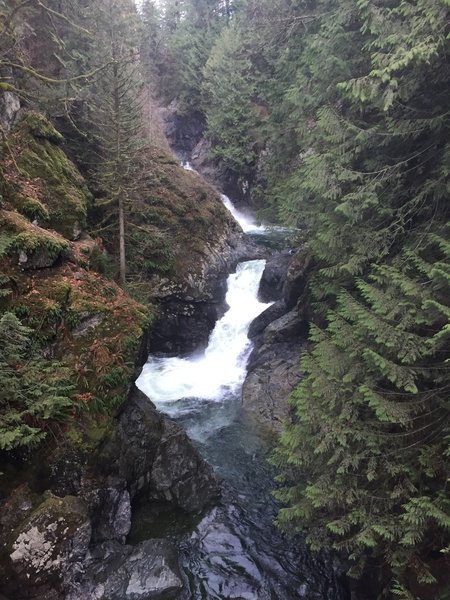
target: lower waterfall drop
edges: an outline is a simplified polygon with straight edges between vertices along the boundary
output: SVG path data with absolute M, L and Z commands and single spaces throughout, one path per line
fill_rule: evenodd
M 220 401 L 229 393 L 237 393 L 245 378 L 247 361 L 251 346 L 247 333 L 250 323 L 270 305 L 259 302 L 257 298 L 259 283 L 265 264 L 265 260 L 254 260 L 239 264 L 235 273 L 229 276 L 226 302 L 229 308 L 224 315 L 217 323 L 210 337 L 208 346 L 203 355 L 195 355 L 187 358 L 150 356 L 136 385 L 165 413 L 174 416 L 184 411 L 181 401 L 186 398 L 196 398 L 201 400 Z

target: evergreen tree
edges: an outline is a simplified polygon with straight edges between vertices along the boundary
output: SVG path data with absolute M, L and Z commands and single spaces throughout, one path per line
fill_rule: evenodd
M 258 152 L 262 148 L 258 144 L 261 134 L 260 129 L 264 107 L 259 104 L 257 72 L 252 63 L 250 48 L 243 43 L 247 32 L 237 22 L 223 31 L 216 43 L 206 64 L 204 71 L 203 91 L 205 98 L 208 134 L 212 141 L 214 154 L 222 159 L 228 167 L 246 177 L 254 165 Z
M 106 211 L 106 220 L 110 221 L 113 215 L 117 215 L 118 234 L 119 278 L 122 285 L 126 283 L 126 213 L 138 188 L 139 157 L 144 147 L 142 113 L 142 83 L 139 56 L 138 21 L 134 5 L 126 0 L 103 0 L 97 4 L 96 33 L 96 45 L 92 52 L 99 57 L 98 62 L 105 65 L 96 80 L 90 98 L 89 116 L 94 136 L 94 143 L 97 149 L 96 169 L 94 176 L 99 192 L 104 197 L 100 203 Z
M 441 24 L 448 20 L 448 9 L 440 1 L 431 4 L 398 2 L 375 6 L 362 2 L 352 7 L 341 1 L 342 13 L 321 19 L 319 28 L 306 39 L 303 52 L 311 53 L 320 38 L 320 49 L 335 65 L 346 65 L 341 72 L 322 70 L 323 86 L 307 113 L 309 120 L 301 162 L 278 180 L 272 178 L 283 215 L 306 222 L 317 267 L 311 281 L 311 294 L 315 301 L 309 351 L 301 363 L 305 377 L 292 398 L 299 422 L 287 427 L 275 457 L 285 485 L 278 495 L 288 506 L 280 512 L 279 524 L 304 530 L 313 547 L 334 546 L 353 561 L 352 575 L 360 576 L 379 565 L 379 580 L 385 584 L 384 596 L 421 597 L 421 585 L 436 581 L 435 558 L 449 544 L 450 506 L 447 495 L 449 440 L 448 316 L 449 280 L 447 209 L 449 123 L 446 106 L 449 89 L 448 50 Z M 356 60 L 346 61 L 347 47 L 338 41 L 350 35 Z M 299 77 L 305 77 L 315 61 L 300 66 Z M 289 92 L 289 100 L 306 105 Z

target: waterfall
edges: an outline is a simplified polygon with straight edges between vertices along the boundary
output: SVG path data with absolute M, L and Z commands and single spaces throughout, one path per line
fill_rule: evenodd
M 253 216 L 249 213 L 242 212 L 236 208 L 228 196 L 221 194 L 222 202 L 239 224 L 244 232 L 255 232 L 253 233 L 261 232 L 259 233 L 266 232 L 267 228 L 264 226 L 259 226 Z M 188 171 L 193 171 L 197 173 L 189 161 L 185 160 L 181 162 L 181 166 Z
M 266 232 L 266 227 L 262 226 L 258 226 L 255 219 L 250 215 L 238 210 L 231 201 L 226 195 L 222 194 L 222 200 L 224 205 L 230 212 L 235 219 L 239 224 L 244 232 Z
M 229 308 L 224 315 L 217 323 L 210 337 L 205 353 L 185 358 L 175 357 L 162 357 L 150 356 L 136 385 L 163 411 L 173 416 L 179 413 L 181 408 L 176 401 L 186 398 L 194 398 L 212 401 L 220 401 L 228 394 L 237 392 L 242 384 L 245 377 L 247 359 L 252 346 L 246 334 L 251 321 L 269 305 L 258 301 L 257 296 L 259 283 L 265 264 L 265 260 L 255 260 L 239 264 L 235 273 L 229 276 L 226 302 Z

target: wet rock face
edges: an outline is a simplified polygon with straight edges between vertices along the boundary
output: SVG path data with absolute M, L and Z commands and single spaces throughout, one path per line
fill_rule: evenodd
M 261 281 L 260 296 L 265 301 L 278 300 L 252 322 L 248 334 L 254 343 L 254 349 L 249 360 L 247 376 L 243 386 L 242 399 L 244 409 L 260 424 L 271 431 L 280 432 L 284 421 L 290 418 L 289 396 L 301 379 L 300 368 L 300 359 L 307 336 L 307 326 L 304 309 L 300 310 L 301 298 L 307 284 L 307 275 L 310 262 L 308 249 L 302 248 L 294 256 L 287 253 L 275 255 L 273 259 L 268 261 Z
M 226 279 L 240 261 L 266 258 L 269 250 L 258 246 L 241 232 L 232 231 L 224 234 L 223 238 L 217 240 L 214 246 L 207 247 L 204 259 L 196 264 L 196 272 L 186 272 L 186 276 L 179 280 L 159 279 L 154 298 L 159 308 L 159 318 L 153 325 L 145 344 L 144 361 L 149 353 L 163 353 L 171 355 L 189 354 L 197 350 L 205 348 L 216 321 L 223 315 L 226 309 L 225 299 L 227 288 Z
M 152 468 L 151 476 L 150 497 L 157 500 L 166 500 L 188 512 L 198 512 L 219 496 L 219 490 L 218 483 L 211 466 L 203 460 L 191 444 L 185 431 L 175 423 L 166 419 L 164 423 L 164 430 Z
M 127 484 L 131 499 L 138 493 L 143 493 L 152 499 L 165 500 L 189 512 L 200 511 L 218 497 L 220 488 L 212 469 L 200 456 L 185 433 L 178 425 L 161 415 L 147 397 L 135 387 L 119 418 L 119 427 L 117 439 L 106 442 L 99 464 L 99 473 L 106 473 L 110 477 L 118 472 Z
M 125 546 L 112 542 L 106 543 L 96 548 L 91 554 L 83 582 L 79 588 L 70 592 L 65 600 L 134 600 L 176 600 L 182 587 L 182 582 L 179 568 L 176 548 L 169 542 L 165 540 L 154 540 L 150 539 L 135 546 Z
M 308 273 L 312 263 L 312 259 L 311 252 L 306 244 L 293 255 L 288 267 L 283 288 L 282 296 L 289 309 L 301 303 L 301 300 L 306 288 L 308 279 Z
M 168 108 L 163 116 L 165 123 L 165 134 L 173 151 L 184 159 L 190 156 L 194 148 L 202 138 L 205 127 L 205 121 L 203 116 L 200 112 L 187 115 L 179 114 L 174 106 Z
M 209 336 L 216 322 L 222 315 L 224 311 L 224 294 L 218 297 L 217 302 L 201 302 L 193 303 L 172 301 L 161 305 L 161 313 L 157 324 L 152 330 L 148 350 L 154 353 L 161 352 L 161 353 L 177 355 L 193 352 L 200 348 L 206 347 Z
M 236 206 L 249 206 L 251 198 L 250 189 L 250 182 L 244 178 L 237 172 L 227 167 L 223 162 L 216 158 L 211 158 L 212 143 L 208 140 L 202 137 L 192 150 L 188 154 L 192 167 L 202 175 L 208 183 L 212 184 L 232 199 Z
M 281 431 L 283 424 L 290 416 L 288 400 L 291 393 L 300 380 L 299 362 L 302 349 L 302 345 L 281 344 L 276 348 L 262 348 L 259 355 L 259 366 L 254 367 L 249 373 L 244 384 L 242 394 L 244 409 L 252 415 L 256 421 L 271 430 L 277 432 Z
M 280 300 L 283 294 L 283 290 L 286 280 L 288 269 L 292 259 L 292 255 L 287 251 L 285 252 L 276 254 L 267 261 L 261 280 L 258 294 L 259 298 L 262 302 L 270 302 Z
M 91 491 L 85 496 L 89 501 L 90 510 L 92 515 L 91 519 L 92 531 L 91 543 L 98 543 L 108 540 L 117 540 L 123 544 L 131 528 L 131 508 L 130 495 L 128 490 L 124 488 L 123 483 L 119 482 L 117 487 L 109 487 Z
M 262 334 L 267 326 L 279 318 L 285 315 L 288 309 L 283 300 L 274 303 L 259 315 L 251 324 L 248 333 L 249 339 L 253 339 Z

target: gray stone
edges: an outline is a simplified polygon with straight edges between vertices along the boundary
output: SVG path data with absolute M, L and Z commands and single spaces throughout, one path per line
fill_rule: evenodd
M 27 518 L 15 532 L 9 548 L 9 556 L 14 573 L 21 579 L 27 581 L 27 587 L 31 589 L 44 585 L 57 589 L 62 589 L 64 579 L 69 571 L 85 559 L 91 537 L 91 526 L 86 503 L 80 499 L 72 496 L 67 496 L 63 498 L 51 497 L 46 500 Z
M 92 528 L 92 542 L 97 543 L 109 540 L 117 540 L 124 543 L 131 527 L 131 504 L 129 491 L 123 488 L 123 484 L 116 487 L 110 487 L 91 490 L 84 496 L 90 507 Z
M 253 367 L 247 376 L 243 386 L 242 399 L 244 410 L 250 414 L 260 424 L 266 428 L 277 432 L 281 430 L 283 422 L 289 417 L 289 405 L 288 400 L 291 393 L 300 380 L 300 373 L 299 366 L 302 349 L 301 341 L 296 344 L 292 343 L 280 343 L 270 346 L 264 346 L 259 350 L 258 355 L 254 360 Z
M 165 500 L 189 512 L 199 512 L 220 494 L 218 481 L 212 469 L 195 449 L 184 430 L 175 423 L 164 417 L 158 412 L 152 402 L 134 386 L 119 417 L 119 426 L 116 438 L 107 441 L 97 463 L 98 473 L 114 477 L 118 475 L 126 481 L 131 498 L 140 492 L 152 499 Z
M 243 386 L 242 399 L 244 410 L 252 416 L 256 421 L 267 429 L 277 432 L 281 430 L 283 422 L 290 417 L 289 396 L 300 380 L 299 364 L 302 350 L 307 331 L 307 324 L 300 318 L 297 309 L 288 310 L 284 301 L 279 301 L 270 307 L 251 324 L 249 331 L 254 341 L 255 346 L 248 363 L 248 373 Z
M 283 288 L 282 297 L 288 308 L 292 308 L 299 304 L 300 300 L 306 289 L 309 271 L 312 264 L 312 255 L 309 248 L 306 244 L 298 250 L 291 261 L 286 275 L 286 279 Z
M 305 333 L 305 323 L 299 319 L 297 311 L 295 309 L 280 317 L 268 325 L 265 329 L 263 335 L 263 344 L 270 344 L 292 340 L 295 342 L 296 338 Z
M 131 497 L 148 486 L 153 465 L 163 433 L 164 420 L 151 401 L 134 386 L 118 418 L 119 423 L 117 438 L 111 441 L 113 453 L 117 455 L 117 463 L 112 474 L 117 473 L 126 480 Z M 105 464 L 103 468 L 109 468 Z
M 211 466 L 203 460 L 197 451 L 193 446 L 184 430 L 174 422 L 166 419 L 164 423 L 164 431 L 152 469 L 150 485 L 150 494 L 153 499 L 166 500 L 180 507 L 188 512 L 199 512 L 219 496 L 220 492 L 219 484 Z
M 292 255 L 288 252 L 281 253 L 277 253 L 267 260 L 261 279 L 258 293 L 259 299 L 263 302 L 267 302 L 276 301 L 281 299 L 289 265 L 292 259 Z
M 287 308 L 282 300 L 273 304 L 260 314 L 257 318 L 253 320 L 249 328 L 248 335 L 249 339 L 252 339 L 262 334 L 266 327 L 272 322 L 286 314 Z
M 147 540 L 135 546 L 125 546 L 112 542 L 107 543 L 97 547 L 91 556 L 91 562 L 80 585 L 72 589 L 65 600 L 134 600 L 175 600 L 182 588 L 182 582 L 179 569 L 176 549 L 171 543 L 164 540 Z
M 14 123 L 17 114 L 20 108 L 20 102 L 18 96 L 11 92 L 7 91 L 5 92 L 0 92 L 0 125 L 5 133 L 9 133 Z

